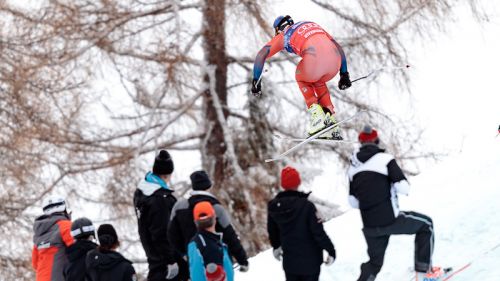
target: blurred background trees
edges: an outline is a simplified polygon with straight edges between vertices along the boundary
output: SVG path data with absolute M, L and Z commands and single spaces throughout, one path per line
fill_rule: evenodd
M 1 240 L 0 260 L 1 276 L 8 279 L 32 279 L 30 260 L 32 222 L 44 195 L 57 191 L 65 193 L 72 208 L 84 210 L 88 206 L 107 210 L 104 219 L 119 225 L 124 251 L 136 261 L 141 261 L 143 254 L 138 240 L 131 198 L 138 181 L 152 164 L 154 153 L 163 148 L 173 151 L 199 152 L 199 159 L 173 159 L 177 162 L 201 163 L 213 178 L 214 192 L 229 209 L 247 250 L 253 255 L 267 246 L 265 226 L 267 201 L 277 189 L 281 163 L 267 164 L 262 161 L 290 145 L 275 140 L 273 134 L 302 137 L 307 123 L 306 107 L 294 81 L 294 67 L 300 59 L 287 55 L 274 56 L 269 73 L 264 79 L 264 97 L 256 100 L 248 93 L 254 55 L 273 35 L 271 23 L 277 15 L 273 1 L 228 0 L 173 1 L 125 0 L 82 0 L 0 1 L 0 203 L 0 232 L 11 237 Z M 347 53 L 352 79 L 365 74 L 377 66 L 405 66 L 410 59 L 408 52 L 414 45 L 415 38 L 426 40 L 442 32 L 452 20 L 459 2 L 431 0 L 335 1 L 313 0 L 303 4 L 322 11 L 322 17 L 305 19 L 301 14 L 290 15 L 296 20 L 310 20 L 318 22 L 337 39 Z M 384 88 L 374 74 L 362 87 L 355 85 L 346 92 L 338 92 L 335 81 L 329 83 L 339 120 L 361 109 L 369 112 L 355 122 L 343 126 L 344 138 L 356 140 L 356 131 L 365 122 L 385 129 L 384 143 L 402 160 L 437 156 L 434 152 L 424 150 L 419 141 L 421 129 L 407 120 L 399 120 L 384 111 L 384 103 L 368 93 Z M 312 144 L 286 160 L 311 165 L 320 151 L 329 160 L 344 165 L 353 147 L 335 144 L 318 146 Z M 398 85 L 403 93 L 408 90 L 409 75 L 403 71 L 394 71 L 386 81 Z M 190 188 L 186 181 L 177 181 L 176 186 L 179 197 Z M 469 9 L 478 16 L 477 0 L 468 0 Z M 408 173 L 415 174 L 419 170 L 409 162 L 404 162 Z M 394 93 L 384 93 L 383 99 L 390 97 Z

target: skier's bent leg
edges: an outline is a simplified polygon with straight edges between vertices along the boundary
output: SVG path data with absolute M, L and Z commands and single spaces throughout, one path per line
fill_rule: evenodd
M 425 215 L 415 212 L 401 211 L 395 222 L 390 226 L 385 229 L 387 234 L 415 234 L 415 270 L 419 272 L 426 272 L 431 268 L 432 264 L 431 258 L 432 256 L 434 245 L 434 236 L 433 223 L 431 218 Z
M 433 222 L 431 218 L 425 215 L 415 212 L 403 212 L 412 219 L 420 222 L 420 226 L 416 232 L 415 241 L 415 270 L 421 272 L 426 272 L 431 268 L 432 264 L 432 257 L 434 245 L 434 231 Z
M 314 83 L 314 91 L 315 91 L 319 101 L 319 103 L 322 107 L 327 109 L 332 115 L 335 114 L 334 107 L 333 103 L 332 103 L 329 91 L 327 86 L 325 82 L 318 82 Z
M 298 86 L 304 98 L 308 109 L 313 104 L 317 104 L 318 100 L 315 93 L 312 81 L 316 80 L 310 80 L 311 78 L 306 71 L 308 61 L 303 59 L 297 66 L 295 76 Z
M 318 103 L 318 99 L 315 94 L 314 87 L 313 89 L 312 83 L 306 82 L 301 81 L 297 80 L 297 83 L 302 94 L 305 100 L 308 109 L 312 106 L 310 105 L 316 104 Z
M 375 280 L 376 275 L 378 274 L 382 267 L 386 249 L 389 241 L 389 235 L 379 236 L 372 236 L 373 232 L 369 228 L 365 228 L 363 231 L 367 244 L 368 248 L 368 253 L 370 260 L 366 262 L 361 265 L 361 273 L 357 281 L 371 281 Z

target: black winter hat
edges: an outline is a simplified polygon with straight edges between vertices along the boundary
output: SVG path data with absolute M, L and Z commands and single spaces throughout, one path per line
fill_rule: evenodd
M 71 228 L 71 235 L 76 239 L 85 239 L 92 235 L 93 236 L 95 236 L 95 228 L 91 220 L 85 217 L 84 217 L 77 219 L 72 223 Z
M 155 157 L 155 161 L 153 167 L 153 174 L 158 175 L 171 175 L 174 169 L 174 164 L 170 155 L 166 150 L 161 150 L 157 156 Z
M 200 171 L 196 171 L 191 174 L 190 177 L 193 191 L 194 190 L 205 190 L 209 189 L 212 185 L 212 183 L 208 175 L 205 171 L 201 170 Z
M 101 246 L 106 246 L 110 247 L 114 245 L 118 242 L 118 237 L 116 232 L 114 228 L 111 224 L 103 224 L 101 225 L 100 225 L 97 231 L 98 239 Z

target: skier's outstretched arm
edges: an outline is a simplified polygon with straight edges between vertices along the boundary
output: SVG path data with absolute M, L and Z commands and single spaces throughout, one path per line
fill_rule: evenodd
M 254 62 L 253 75 L 253 80 L 255 81 L 259 79 L 262 74 L 263 69 L 266 59 L 271 57 L 283 49 L 284 43 L 284 39 L 283 34 L 279 34 L 267 43 L 258 53 L 256 57 Z

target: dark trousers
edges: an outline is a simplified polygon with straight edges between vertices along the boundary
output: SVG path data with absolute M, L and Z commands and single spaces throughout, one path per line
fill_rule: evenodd
M 309 275 L 303 275 L 289 274 L 285 272 L 286 280 L 287 281 L 318 281 L 320 273 L 318 272 L 317 274 Z
M 434 244 L 434 236 L 432 219 L 422 214 L 414 212 L 400 212 L 394 223 L 388 226 L 382 227 L 364 228 L 363 232 L 367 243 L 368 253 L 370 260 L 361 265 L 361 274 L 357 281 L 373 281 L 382 267 L 385 253 L 391 235 L 404 234 L 416 234 L 415 239 L 415 270 L 421 272 L 425 272 L 431 267 L 431 260 Z

